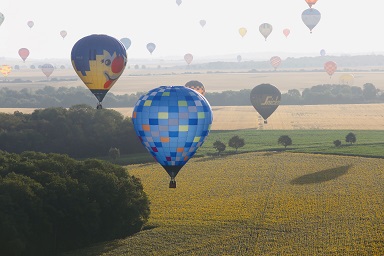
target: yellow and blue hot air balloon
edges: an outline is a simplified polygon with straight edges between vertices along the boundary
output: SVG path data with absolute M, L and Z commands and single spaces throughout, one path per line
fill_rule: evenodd
M 180 170 L 196 152 L 196 151 L 204 142 L 209 133 L 213 118 L 211 107 L 205 97 L 191 89 L 184 86 L 162 86 L 153 89 L 139 99 L 136 104 L 133 111 L 132 120 L 137 135 L 142 143 L 151 154 L 163 167 L 167 172 L 171 178 L 169 188 L 176 188 L 176 183 L 175 178 Z
M 102 108 L 101 103 L 107 93 L 124 71 L 127 61 L 126 49 L 120 41 L 110 36 L 106 35 L 94 34 L 85 37 L 76 42 L 72 49 L 71 56 L 72 65 L 77 74 L 99 101 L 97 108 Z

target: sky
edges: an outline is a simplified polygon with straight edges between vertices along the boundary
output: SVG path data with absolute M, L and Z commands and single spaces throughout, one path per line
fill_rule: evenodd
M 194 62 L 201 60 L 226 55 L 232 56 L 242 55 L 244 61 L 248 55 L 255 59 L 262 59 L 268 56 L 279 55 L 284 58 L 299 54 L 306 56 L 318 56 L 321 49 L 325 49 L 328 55 L 378 54 L 384 51 L 384 37 L 382 36 L 381 19 L 382 12 L 379 0 L 350 1 L 334 0 L 319 0 L 313 7 L 321 13 L 321 19 L 311 34 L 301 19 L 302 12 L 309 8 L 304 0 L 184 0 L 178 6 L 175 0 L 112 0 L 108 1 L 96 0 L 61 1 L 45 0 L 1 0 L 0 11 L 6 17 L 0 28 L 0 58 L 20 58 L 17 51 L 23 47 L 30 49 L 29 59 L 48 59 L 57 58 L 69 60 L 72 47 L 82 37 L 92 34 L 106 34 L 119 39 L 127 36 L 133 42 L 128 51 L 128 59 L 146 58 L 151 59 L 182 59 L 187 52 L 194 56 Z M 270 23 L 274 29 L 266 41 L 258 30 L 261 23 Z M 156 48 L 151 56 L 145 45 L 150 42 L 156 43 Z M 247 34 L 242 38 L 238 31 L 241 26 L 247 28 Z M 289 28 L 291 32 L 287 39 L 282 33 L 284 28 Z M 60 30 L 66 30 L 68 35 L 63 39 L 60 35 Z M 35 21 L 31 29 L 26 25 L 29 20 Z M 201 27 L 199 20 L 206 20 L 206 25 Z

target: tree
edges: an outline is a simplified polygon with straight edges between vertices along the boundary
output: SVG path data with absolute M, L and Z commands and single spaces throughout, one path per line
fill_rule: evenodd
M 336 147 L 342 146 L 340 145 L 342 144 L 340 140 L 336 140 L 334 141 L 333 142 L 333 143 L 335 146 Z
M 292 145 L 292 139 L 287 135 L 283 135 L 281 136 L 280 136 L 278 140 L 278 144 L 280 144 L 284 146 L 285 148 L 290 145 Z
M 117 148 L 110 148 L 109 151 L 109 155 L 114 161 L 118 158 L 120 157 L 120 150 Z
M 345 138 L 345 141 L 348 143 L 352 144 L 356 142 L 356 135 L 353 133 L 351 132 L 347 134 Z
M 377 94 L 379 90 L 371 83 L 367 83 L 363 85 L 363 94 L 365 99 L 367 100 L 371 100 L 375 99 Z
M 238 148 L 243 147 L 245 144 L 244 139 L 239 137 L 240 136 L 237 135 L 233 136 L 233 137 L 229 139 L 228 144 L 231 147 L 236 149 L 236 153 L 238 149 Z
M 213 143 L 213 147 L 218 151 L 218 157 L 222 151 L 223 152 L 226 148 L 226 145 L 222 142 L 218 140 L 217 140 Z

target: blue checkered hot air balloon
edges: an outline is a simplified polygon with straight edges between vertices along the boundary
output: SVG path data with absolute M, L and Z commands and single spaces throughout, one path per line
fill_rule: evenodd
M 196 151 L 204 142 L 209 133 L 213 118 L 211 108 L 205 97 L 191 89 L 184 86 L 162 86 L 153 89 L 139 99 L 136 104 L 133 111 L 132 119 L 136 133 L 142 143 L 152 155 L 163 167 L 167 172 L 171 178 L 169 188 L 176 188 L 176 183 L 175 178 L 180 170 L 195 153 Z

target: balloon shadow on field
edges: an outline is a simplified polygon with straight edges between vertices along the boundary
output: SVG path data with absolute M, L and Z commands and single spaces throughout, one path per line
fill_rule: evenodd
M 313 173 L 304 175 L 291 180 L 290 184 L 295 185 L 300 185 L 313 184 L 320 183 L 332 180 L 337 178 L 343 175 L 345 175 L 352 166 L 353 165 L 348 165 L 346 166 L 342 166 L 329 169 L 320 171 Z

